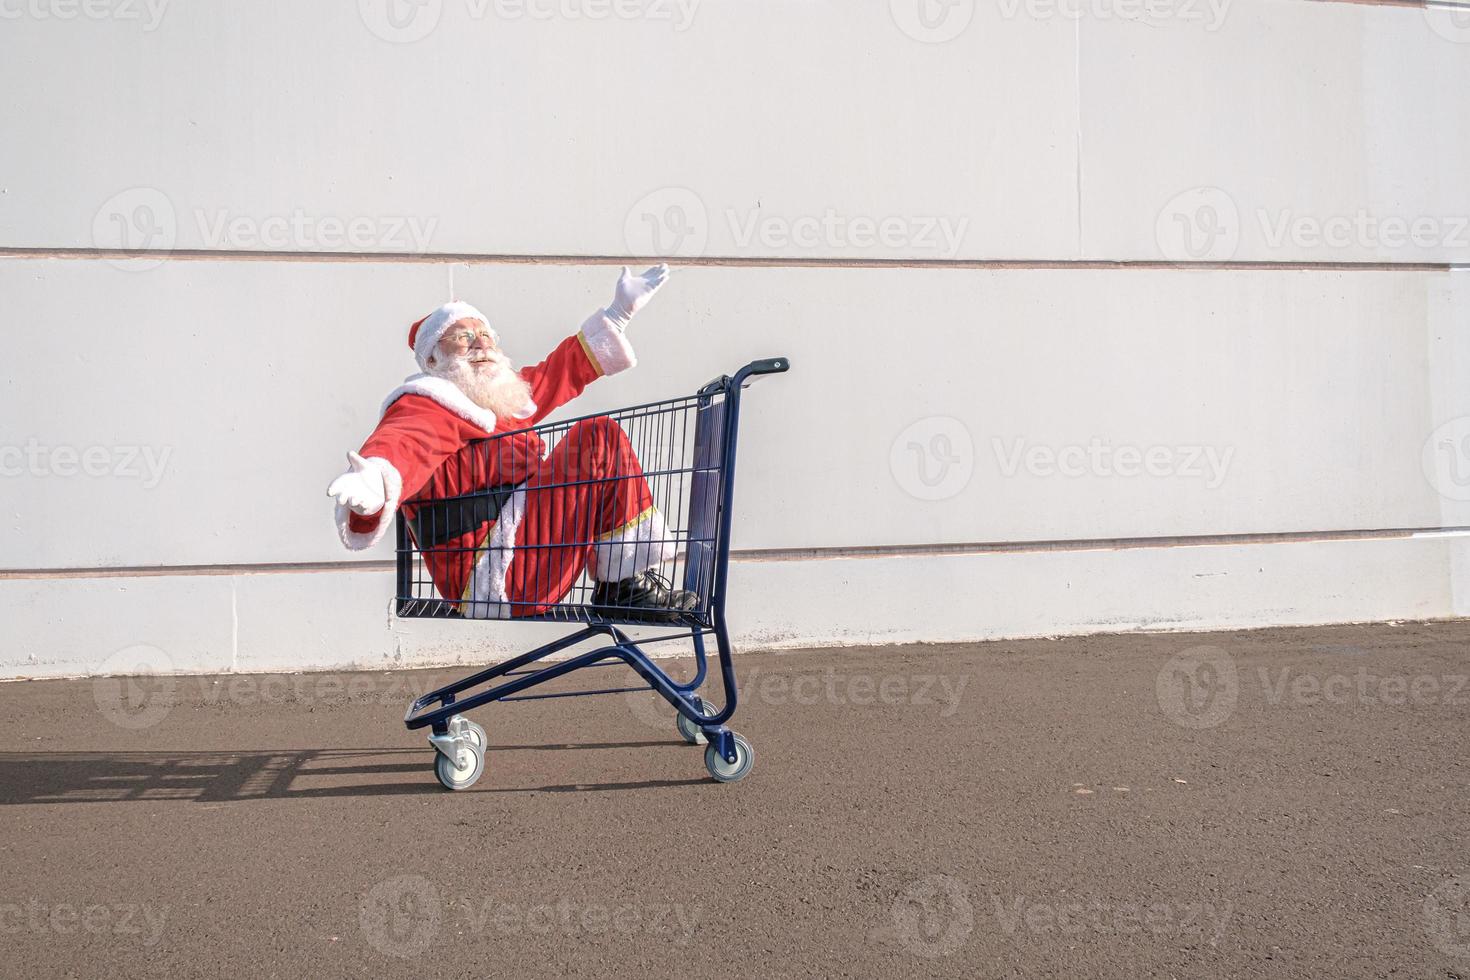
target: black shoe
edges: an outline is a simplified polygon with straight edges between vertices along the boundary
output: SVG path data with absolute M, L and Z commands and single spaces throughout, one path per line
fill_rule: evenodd
M 593 591 L 591 605 L 597 614 L 610 618 L 673 622 L 680 620 L 697 609 L 700 600 L 694 592 L 674 589 L 668 581 L 650 569 L 618 582 L 599 582 Z

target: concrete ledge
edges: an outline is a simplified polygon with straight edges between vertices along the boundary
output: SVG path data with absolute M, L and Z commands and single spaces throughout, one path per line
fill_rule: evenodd
M 1224 629 L 1402 619 L 1436 619 L 1470 615 L 1470 536 L 1444 536 L 1140 549 L 741 562 L 732 566 L 731 626 L 738 651 L 882 643 L 946 642 L 1107 632 Z M 0 581 L 10 641 L 0 656 L 0 676 L 6 679 L 142 672 L 231 672 L 437 666 L 493 662 L 554 636 L 545 625 L 402 620 L 390 615 L 391 574 L 384 572 L 329 572 Z M 684 652 L 671 642 L 666 653 Z

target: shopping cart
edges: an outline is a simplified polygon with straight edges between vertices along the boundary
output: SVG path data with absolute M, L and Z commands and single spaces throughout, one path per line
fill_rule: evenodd
M 690 744 L 705 745 L 705 765 L 715 781 L 732 782 L 748 776 L 755 757 L 750 743 L 727 727 L 738 704 L 725 612 L 740 391 L 756 376 L 788 371 L 789 359 L 777 357 L 755 361 L 700 388 L 695 394 L 503 433 L 472 442 L 458 459 L 472 470 L 472 486 L 491 481 L 504 457 L 524 450 L 529 435 L 545 460 L 560 443 L 586 432 L 588 423 L 617 425 L 627 437 L 642 473 L 616 473 L 611 481 L 645 481 L 654 506 L 662 515 L 659 576 L 692 594 L 670 608 L 622 607 L 598 595 L 580 560 L 598 539 L 575 521 L 555 543 L 532 546 L 556 550 L 540 563 L 571 583 L 555 600 L 518 601 L 455 581 L 445 596 L 446 569 L 472 548 L 477 570 L 495 560 L 485 521 L 514 509 L 516 486 L 496 485 L 468 495 L 435 496 L 432 484 L 402 506 L 397 519 L 397 615 L 407 618 L 494 619 L 582 624 L 575 632 L 419 697 L 404 716 L 409 731 L 430 727 L 437 779 L 449 790 L 465 790 L 480 778 L 486 765 L 487 735 L 464 713 L 487 703 L 653 690 L 674 706 L 677 732 Z M 583 668 L 614 666 L 625 664 L 643 681 L 639 686 L 527 694 L 523 692 Z M 674 679 L 644 652 L 643 645 L 686 639 L 693 641 L 695 675 L 684 683 Z M 706 636 L 715 637 L 724 702 L 718 709 L 697 693 L 707 677 Z M 539 478 L 530 493 L 592 484 L 585 474 L 570 471 Z M 535 668 L 529 666 L 589 640 L 602 641 L 597 648 Z M 623 627 L 653 631 L 634 640 Z M 610 481 L 604 473 L 595 480 L 600 492 Z

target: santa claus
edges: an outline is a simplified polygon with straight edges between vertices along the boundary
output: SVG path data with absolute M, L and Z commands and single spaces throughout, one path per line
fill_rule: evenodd
M 550 451 L 531 427 L 580 394 L 591 381 L 635 367 L 636 359 L 625 332 L 630 321 L 668 278 L 666 264 L 633 276 L 624 266 L 611 305 L 594 313 L 540 363 L 516 370 L 484 314 L 465 302 L 448 302 L 412 326 L 407 337 L 422 373 L 411 376 L 384 400 L 378 425 L 358 452 L 348 452 L 349 469 L 330 484 L 341 541 L 351 550 L 368 549 L 383 538 L 401 509 L 438 592 L 463 615 L 482 619 L 543 614 L 566 594 L 585 570 L 596 583 L 590 599 L 595 612 L 626 618 L 669 621 L 698 605 L 695 594 L 670 587 L 654 570 L 675 555 L 676 544 L 654 504 L 640 465 L 621 427 L 605 416 L 573 424 Z

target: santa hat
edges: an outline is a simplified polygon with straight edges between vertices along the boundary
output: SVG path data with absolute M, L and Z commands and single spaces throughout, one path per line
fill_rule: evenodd
M 413 350 L 420 369 L 427 372 L 427 360 L 447 328 L 462 319 L 475 319 L 489 327 L 488 320 L 483 313 L 470 304 L 458 300 L 444 304 L 412 325 L 408 338 L 409 347 Z M 498 335 L 491 327 L 490 332 L 498 340 Z

